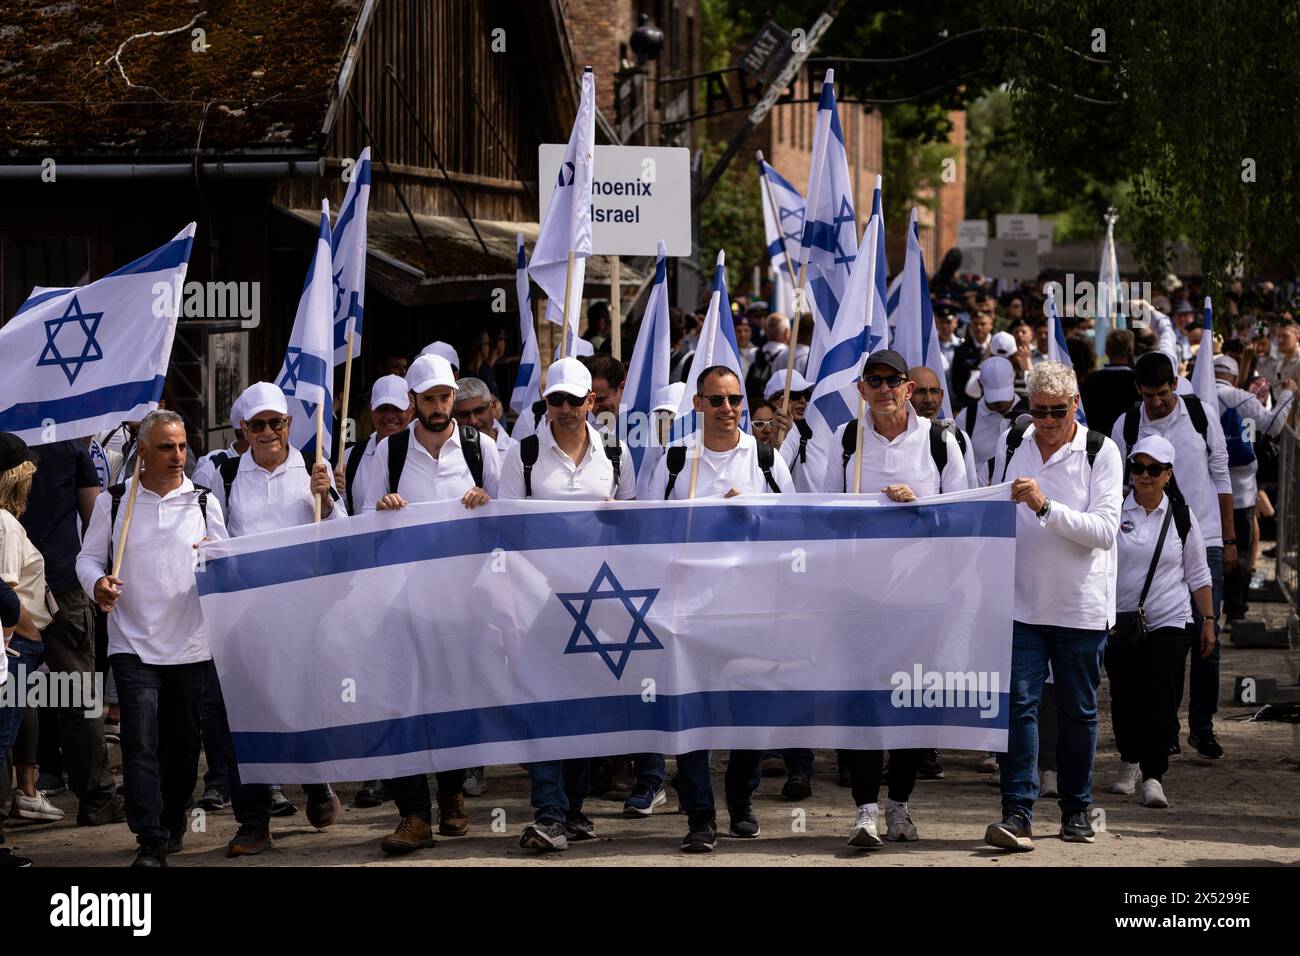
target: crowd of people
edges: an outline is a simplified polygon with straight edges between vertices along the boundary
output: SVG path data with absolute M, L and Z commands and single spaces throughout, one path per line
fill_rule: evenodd
M 661 447 L 691 368 L 701 317 L 672 313 L 671 383 L 654 402 L 661 437 L 637 471 L 615 425 L 627 369 L 609 353 L 608 319 L 593 316 L 584 346 L 550 364 L 540 402 L 511 428 L 493 369 L 501 347 L 485 332 L 464 376 L 456 348 L 436 341 L 411 360 L 390 356 L 370 387 L 370 435 L 347 449 L 336 470 L 289 445 L 289 404 L 277 385 L 255 382 L 233 404 L 233 445 L 195 459 L 180 414 L 163 408 L 104 434 L 29 448 L 17 435 L 0 434 L 0 614 L 6 647 L 0 679 L 34 681 L 37 672 L 99 674 L 105 679 L 103 715 L 93 716 L 84 702 L 30 709 L 19 692 L 0 708 L 0 844 L 5 817 L 54 822 L 64 815 L 48 798 L 67 787 L 78 797 L 78 826 L 127 824 L 137 840 L 136 865 L 158 867 L 183 850 L 189 811 L 232 809 L 239 826 L 227 854 L 253 856 L 272 848 L 271 818 L 298 812 L 280 787 L 243 783 L 197 594 L 198 543 L 444 499 L 475 509 L 496 498 L 589 501 L 879 492 L 895 503 L 1003 482 L 1018 507 L 1008 750 L 983 758 L 1002 795 L 1001 817 L 985 833 L 986 843 L 1010 851 L 1033 849 L 1032 818 L 1041 797 L 1058 798 L 1062 839 L 1088 844 L 1101 676 L 1107 673 L 1119 761 L 1111 788 L 1156 809 L 1169 806 L 1162 779 L 1183 742 L 1179 714 L 1190 656 L 1187 745 L 1205 760 L 1224 756 L 1214 728 L 1219 688 L 1219 629 L 1243 618 L 1259 561 L 1260 521 L 1270 518 L 1268 445 L 1290 419 L 1300 361 L 1300 330 L 1275 287 L 1257 287 L 1225 301 L 1222 340 L 1205 341 L 1193 290 L 1172 276 L 1104 338 L 1105 365 L 1096 369 L 1093 321 L 1064 308 L 1070 364 L 1051 360 L 1040 283 L 1006 291 L 936 276 L 933 306 L 946 371 L 942 377 L 884 347 L 865 358 L 857 387 L 866 412 L 818 450 L 804 415 L 813 390 L 806 364 L 810 329 L 753 301 L 737 300 L 732 314 L 742 368 L 706 367 L 694 382 L 698 473 L 684 480 L 687 448 Z M 667 803 L 671 788 L 686 819 L 685 852 L 714 850 L 719 822 L 706 750 L 675 755 L 675 777 L 660 753 L 528 764 L 534 819 L 518 837 L 521 847 L 548 853 L 596 837 L 583 800 L 623 786 L 625 816 L 642 819 Z M 917 778 L 944 776 L 937 750 L 839 751 L 839 776 L 857 811 L 847 842 L 861 850 L 920 838 L 909 802 Z M 357 805 L 395 804 L 397 827 L 379 846 L 385 854 L 406 854 L 471 831 L 465 798 L 483 794 L 490 775 L 481 767 L 362 784 Z M 752 796 L 769 767 L 785 773 L 784 797 L 800 801 L 812 793 L 812 750 L 731 751 L 723 781 L 729 835 L 759 837 Z M 322 829 L 336 822 L 341 799 L 325 781 L 303 787 L 307 821 Z M 1212 360 L 1219 400 L 1211 408 L 1191 393 L 1191 365 Z M 108 770 L 107 740 L 121 742 L 123 785 Z M 31 862 L 0 846 L 5 867 Z M 128 512 L 129 544 L 115 562 Z M 195 800 L 201 754 L 207 768 Z M 946 396 L 955 418 L 940 419 Z

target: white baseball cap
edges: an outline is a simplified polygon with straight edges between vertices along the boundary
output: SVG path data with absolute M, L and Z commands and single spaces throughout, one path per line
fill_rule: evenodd
M 783 370 L 771 376 L 768 381 L 764 391 L 764 399 L 771 399 L 779 393 L 783 393 L 785 385 L 785 371 Z M 806 391 L 810 386 L 797 369 L 790 372 L 790 387 L 792 392 Z
M 242 428 L 240 424 L 243 419 L 241 408 L 241 401 L 243 394 L 242 392 L 232 403 L 230 414 L 230 421 L 233 428 L 238 429 Z
M 1175 461 L 1175 449 L 1171 442 L 1159 435 L 1148 435 L 1140 440 L 1134 445 L 1129 454 L 1130 460 L 1139 454 L 1146 454 L 1156 461 L 1164 464 L 1173 465 Z
M 1213 365 L 1216 372 L 1226 372 L 1235 378 L 1239 373 L 1239 366 L 1235 359 L 1230 356 L 1221 354 L 1214 358 Z
M 983 388 L 983 396 L 986 403 L 990 403 L 1015 400 L 1014 384 L 1015 380 L 1015 370 L 1008 359 L 996 355 L 984 360 L 980 366 L 980 382 Z
M 421 351 L 421 355 L 435 355 L 440 356 L 446 360 L 453 369 L 459 370 L 461 368 L 457 351 L 449 344 L 442 341 L 437 341 L 427 346 Z
M 410 402 L 409 397 L 407 380 L 401 376 L 391 374 L 383 376 L 376 380 L 372 387 L 370 405 L 373 412 L 383 405 L 390 405 L 403 410 L 409 407 Z
M 572 349 L 569 354 L 574 357 L 587 356 L 591 356 L 595 354 L 594 346 L 587 340 L 580 338 L 576 338 L 573 343 Z M 560 347 L 558 344 L 553 351 L 553 360 L 559 360 L 560 356 Z
M 418 395 L 438 386 L 446 386 L 454 390 L 458 388 L 450 362 L 440 354 L 426 352 L 417 357 L 408 370 L 405 380 L 409 389 Z
M 547 385 L 542 397 L 558 392 L 584 398 L 592 391 L 592 377 L 587 367 L 576 358 L 569 356 L 554 362 L 548 369 L 546 377 Z
M 990 342 L 990 354 L 1006 357 L 1016 354 L 1018 347 L 1016 340 L 1011 333 L 1003 331 L 994 333 Z
M 271 411 L 284 415 L 288 414 L 287 401 L 283 391 L 271 382 L 256 382 L 243 392 L 236 401 L 241 420 L 247 421 L 263 411 Z
M 656 403 L 651 411 L 670 411 L 675 413 L 679 407 L 686 387 L 684 382 L 675 382 L 667 385 L 659 389 L 655 397 Z

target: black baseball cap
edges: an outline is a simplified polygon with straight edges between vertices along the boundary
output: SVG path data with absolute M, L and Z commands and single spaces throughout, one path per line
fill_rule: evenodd
M 862 366 L 864 376 L 871 367 L 883 365 L 889 367 L 905 377 L 908 375 L 909 367 L 901 354 L 891 349 L 881 349 L 869 355 Z
M 5 472 L 27 461 L 36 461 L 35 457 L 25 442 L 18 436 L 12 433 L 0 432 L 0 472 Z

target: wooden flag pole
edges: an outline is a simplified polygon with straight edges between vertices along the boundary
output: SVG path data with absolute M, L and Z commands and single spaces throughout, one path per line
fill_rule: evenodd
M 571 296 L 574 264 L 574 254 L 571 250 L 568 254 L 565 287 L 565 297 L 562 309 L 562 330 L 560 358 L 568 356 L 568 334 L 569 328 L 568 324 L 569 318 L 568 314 Z
M 349 329 L 348 333 L 342 401 L 342 414 L 339 427 L 344 431 L 339 442 L 339 457 L 335 468 L 340 470 L 343 466 L 344 448 L 347 436 L 347 429 L 354 343 L 354 330 Z
M 856 452 L 853 494 L 861 494 L 862 457 L 865 411 L 865 400 L 860 394 L 856 422 Z
M 137 438 L 136 447 L 136 460 L 125 514 L 122 529 L 115 552 L 111 574 L 115 578 L 120 577 L 120 572 L 125 552 L 129 530 L 138 493 L 140 479 L 142 455 L 139 438 Z
M 611 340 L 611 354 L 615 360 L 621 361 L 621 298 L 620 275 L 620 259 L 618 255 L 610 257 L 610 282 L 611 286 L 610 297 Z
M 544 353 L 542 350 L 542 338 L 541 334 L 546 323 L 545 316 L 547 302 L 546 298 L 538 298 L 536 302 L 537 343 L 539 352 L 540 376 L 540 383 L 539 394 L 545 390 L 548 364 L 544 357 L 552 352 L 548 347 Z M 550 345 L 549 337 L 546 345 Z
M 323 397 L 317 405 L 316 418 L 316 462 L 323 462 L 327 461 L 323 445 L 323 412 L 324 402 Z M 314 508 L 314 523 L 320 523 L 322 512 L 322 496 L 313 496 Z

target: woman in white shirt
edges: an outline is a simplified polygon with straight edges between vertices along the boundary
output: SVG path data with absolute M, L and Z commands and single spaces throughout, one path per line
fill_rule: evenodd
M 1152 434 L 1135 444 L 1129 459 L 1133 490 L 1123 504 L 1118 538 L 1116 608 L 1121 621 L 1141 608 L 1146 622 L 1146 637 L 1138 639 L 1121 624 L 1113 631 L 1105 653 L 1105 667 L 1111 683 L 1112 719 L 1123 767 L 1110 792 L 1132 795 L 1140 780 L 1143 805 L 1162 809 L 1169 806 L 1160 780 L 1168 767 L 1168 741 L 1177 725 L 1177 701 L 1187 655 L 1189 625 L 1198 619 L 1196 653 L 1208 657 L 1215 645 L 1211 597 L 1211 578 L 1201 531 L 1193 511 L 1185 505 L 1172 482 L 1175 449 L 1167 439 Z M 1189 590 L 1200 614 L 1192 616 Z

